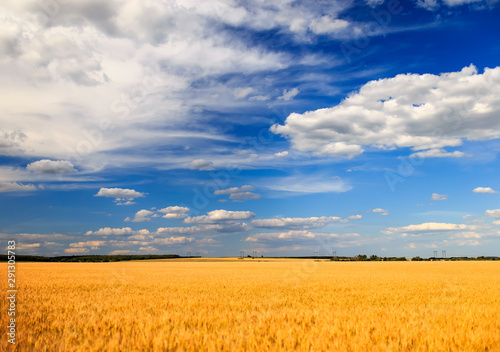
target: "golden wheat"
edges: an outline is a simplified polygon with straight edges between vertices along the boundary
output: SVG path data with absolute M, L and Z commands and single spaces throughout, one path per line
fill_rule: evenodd
M 350 351 L 500 351 L 500 262 L 367 262 L 265 261 L 246 259 L 230 261 L 178 261 L 95 263 L 17 263 L 18 293 L 17 345 L 13 348 L 7 344 L 6 334 L 2 334 L 1 349 L 23 351 Z M 7 326 L 7 302 L 3 298 L 0 309 L 2 326 Z M 1 276 L 6 278 L 6 266 L 2 265 Z M 4 293 L 7 289 L 5 278 L 1 286 Z

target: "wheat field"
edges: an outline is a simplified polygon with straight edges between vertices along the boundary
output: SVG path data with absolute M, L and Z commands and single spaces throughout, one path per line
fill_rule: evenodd
M 385 262 L 265 261 L 247 259 L 218 261 L 157 261 L 105 263 L 17 263 L 18 294 L 17 345 L 9 347 L 3 332 L 1 350 L 10 351 L 297 351 L 500 351 L 500 262 Z M 5 298 L 1 302 L 1 325 L 7 326 L 7 304 Z M 6 266 L 1 265 L 1 277 L 6 278 Z M 6 279 L 1 286 L 6 293 Z

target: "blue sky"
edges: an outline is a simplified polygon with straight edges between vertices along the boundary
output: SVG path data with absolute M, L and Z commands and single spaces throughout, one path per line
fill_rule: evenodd
M 463 0 L 371 1 L 175 1 L 62 1 L 8 1 L 0 5 L 1 94 L 0 111 L 0 239 L 17 239 L 20 254 L 54 255 L 199 253 L 204 256 L 235 256 L 242 250 L 264 256 L 372 254 L 383 256 L 432 256 L 435 250 L 454 256 L 500 255 L 499 153 L 500 149 L 500 34 L 498 1 Z

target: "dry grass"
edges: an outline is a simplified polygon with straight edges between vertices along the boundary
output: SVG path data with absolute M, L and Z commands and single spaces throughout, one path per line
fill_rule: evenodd
M 100 263 L 18 263 L 19 293 L 17 351 L 293 351 L 500 351 L 500 262 L 356 262 L 270 261 L 235 260 L 216 262 L 183 261 Z M 1 301 L 1 326 L 7 326 L 6 299 Z M 1 265 L 1 290 L 6 291 L 6 265 Z M 6 338 L 3 332 L 0 350 L 8 350 Z

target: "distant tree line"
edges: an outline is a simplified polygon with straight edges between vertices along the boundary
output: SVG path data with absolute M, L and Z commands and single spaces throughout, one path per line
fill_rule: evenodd
M 21 255 L 16 255 L 16 262 L 112 262 L 123 261 L 140 260 L 163 259 L 167 259 L 180 258 L 180 256 L 175 254 L 168 254 L 166 255 L 97 255 L 75 256 L 65 256 L 47 257 L 43 256 Z M 7 261 L 7 255 L 0 255 L 0 261 L 5 262 Z
M 360 255 L 362 254 L 352 257 L 330 257 L 332 261 L 405 261 L 409 260 L 405 257 L 380 257 L 376 255 L 372 255 L 369 257 L 366 255 Z M 465 257 L 434 258 L 434 257 L 427 258 L 423 258 L 416 256 L 412 258 L 411 257 L 411 261 L 433 261 L 437 260 L 454 261 L 475 261 L 496 260 L 500 260 L 500 257 L 492 256 Z
M 366 255 L 359 254 L 359 255 L 352 257 L 331 257 L 331 260 L 336 261 L 405 261 L 408 259 L 405 257 L 380 257 L 376 255 L 372 255 L 369 257 Z

